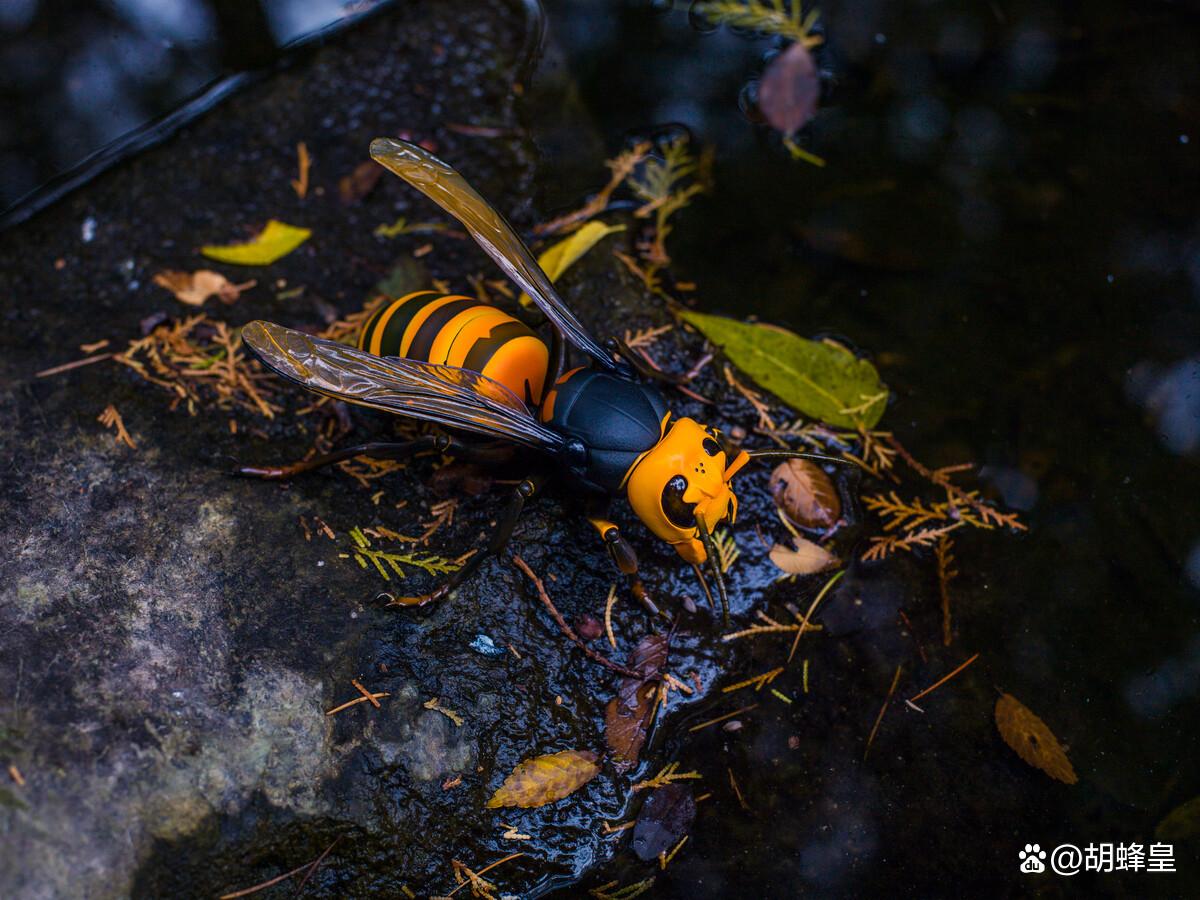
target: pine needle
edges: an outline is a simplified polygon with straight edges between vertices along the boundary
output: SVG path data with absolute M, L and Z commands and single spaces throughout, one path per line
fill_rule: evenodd
M 976 653 L 948 674 L 914 696 L 908 699 L 908 703 L 913 703 L 930 693 L 957 675 L 969 666 L 977 659 L 980 654 Z

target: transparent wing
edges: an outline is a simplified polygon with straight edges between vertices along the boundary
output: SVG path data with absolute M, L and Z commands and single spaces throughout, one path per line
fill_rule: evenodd
M 522 401 L 505 386 L 479 373 L 461 368 L 424 363 L 393 357 L 381 357 L 341 344 L 321 339 L 265 321 L 253 321 L 242 329 L 243 340 L 274 372 L 313 391 L 359 405 L 455 427 L 549 451 L 560 451 L 566 443 L 564 437 L 537 422 Z
M 510 225 L 468 183 L 455 169 L 418 146 L 398 139 L 378 138 L 371 142 L 370 151 L 372 158 L 419 190 L 461 222 L 485 251 L 534 301 L 542 311 L 570 342 L 606 368 L 618 372 L 620 368 L 589 334 L 556 292 L 550 280 Z

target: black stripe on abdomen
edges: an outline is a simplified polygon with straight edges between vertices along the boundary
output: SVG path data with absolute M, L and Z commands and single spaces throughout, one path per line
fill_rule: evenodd
M 399 356 L 405 332 L 412 321 L 428 304 L 436 301 L 445 295 L 432 292 L 426 294 L 412 296 L 404 305 L 393 314 L 386 324 L 380 343 L 380 356 Z
M 420 326 L 405 354 L 407 358 L 423 361 L 429 361 L 428 356 L 437 337 L 450 321 L 459 314 L 473 308 L 485 305 L 476 299 L 465 298 L 460 300 L 449 302 L 432 312 Z
M 493 329 L 487 337 L 476 341 L 467 353 L 462 367 L 477 372 L 482 372 L 495 353 L 508 341 L 515 338 L 527 336 L 536 336 L 529 328 L 519 321 L 513 321 L 499 325 Z

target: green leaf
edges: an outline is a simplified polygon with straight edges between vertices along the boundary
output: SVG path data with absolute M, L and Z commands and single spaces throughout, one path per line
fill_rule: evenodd
M 607 235 L 625 230 L 625 225 L 610 226 L 597 220 L 584 225 L 568 237 L 546 249 L 539 257 L 538 262 L 552 282 L 557 282 L 561 275 Z M 518 300 L 523 307 L 531 307 L 532 299 L 523 292 Z
M 240 265 L 269 265 L 294 250 L 311 236 L 311 230 L 285 224 L 276 220 L 270 220 L 262 231 L 254 238 L 246 243 L 223 246 L 208 245 L 201 247 L 201 253 L 208 258 L 226 263 Z
M 746 323 L 723 317 L 685 311 L 680 316 L 721 349 L 735 366 L 785 403 L 806 415 L 837 427 L 874 427 L 884 413 L 888 392 L 872 363 L 855 357 L 849 350 L 831 343 L 813 341 L 776 326 Z

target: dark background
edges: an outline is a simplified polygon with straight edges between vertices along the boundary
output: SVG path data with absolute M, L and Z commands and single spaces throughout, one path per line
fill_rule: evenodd
M 1166 812 L 1200 792 L 1194 749 L 1200 685 L 1200 231 L 1197 220 L 1200 179 L 1200 22 L 1192 5 L 1164 3 L 839 3 L 821 7 L 828 43 L 818 54 L 826 81 L 822 111 L 802 142 L 829 162 L 823 170 L 788 158 L 771 131 L 750 121 L 738 99 L 775 47 L 771 39 L 694 28 L 684 4 L 548 1 L 549 44 L 525 114 L 544 159 L 536 205 L 548 216 L 598 187 L 603 165 L 631 136 L 678 122 L 716 149 L 715 190 L 680 219 L 672 244 L 678 276 L 696 281 L 704 309 L 774 320 L 805 334 L 834 333 L 874 356 L 896 396 L 884 422 L 932 466 L 977 460 L 989 485 L 1032 526 L 1027 537 L 972 537 L 962 545 L 961 650 L 986 654 L 990 682 L 1030 702 L 1070 745 L 1083 782 L 1074 789 L 1039 781 L 1009 807 L 996 784 L 972 794 L 973 774 L 1007 752 L 1000 744 L 949 749 L 940 784 L 916 777 L 903 745 L 880 741 L 875 772 L 843 777 L 819 798 L 820 822 L 805 804 L 703 831 L 659 883 L 664 896 L 729 890 L 729 873 L 714 875 L 714 856 L 734 860 L 748 894 L 784 897 L 808 888 L 849 893 L 873 889 L 949 896 L 969 869 L 1016 873 L 1017 851 L 1025 842 L 1149 840 Z M 222 4 L 86 3 L 8 0 L 0 14 L 0 204 L 11 202 L 219 78 L 275 60 L 278 47 L 342 16 L 339 7 L 308 3 Z M 805 782 L 812 759 L 778 766 L 763 754 L 715 746 L 773 774 L 750 789 Z M 1088 889 L 1117 894 L 1177 890 L 1146 875 L 1088 882 Z M 1197 882 L 1195 848 L 1180 847 L 1181 881 Z

